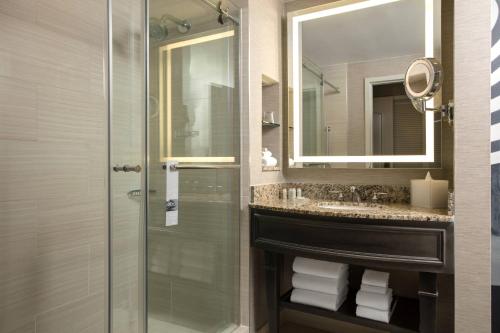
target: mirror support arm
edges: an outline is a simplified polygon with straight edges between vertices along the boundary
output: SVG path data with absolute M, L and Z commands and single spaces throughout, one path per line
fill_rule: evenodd
M 422 100 L 416 101 L 414 99 L 414 105 L 418 103 L 418 108 L 417 110 L 422 113 L 425 113 L 425 111 L 438 112 L 440 113 L 442 118 L 446 120 L 447 123 L 451 126 L 453 125 L 454 115 L 454 105 L 453 101 L 449 101 L 448 103 L 437 108 L 428 108 L 426 105 L 426 100 Z

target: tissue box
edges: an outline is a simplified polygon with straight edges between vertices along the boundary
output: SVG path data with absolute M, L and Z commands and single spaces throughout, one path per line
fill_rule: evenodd
M 428 180 L 424 179 L 422 180 L 411 180 L 411 205 L 413 206 L 427 208 L 448 208 L 448 181 L 444 180 Z

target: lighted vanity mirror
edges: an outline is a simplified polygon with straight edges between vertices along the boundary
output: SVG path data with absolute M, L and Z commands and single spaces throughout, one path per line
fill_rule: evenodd
M 420 113 L 415 111 L 412 101 L 407 97 L 404 84 L 406 70 L 415 59 L 426 57 L 441 58 L 441 0 L 375 0 L 361 1 L 343 0 L 324 5 L 288 13 L 287 31 L 288 65 L 288 127 L 289 167 L 384 168 L 441 168 L 441 117 L 433 112 Z M 439 93 L 427 105 L 439 105 Z

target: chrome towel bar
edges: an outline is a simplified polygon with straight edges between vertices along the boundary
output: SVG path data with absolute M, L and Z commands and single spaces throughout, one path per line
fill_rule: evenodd
M 122 165 L 124 166 L 114 166 L 113 169 L 116 172 L 134 172 L 139 173 L 143 170 L 142 169 L 140 165 L 132 166 L 126 165 Z
M 172 171 L 179 170 L 192 170 L 213 169 L 239 169 L 241 165 L 226 165 L 210 164 L 202 165 L 204 164 L 198 165 L 193 165 L 195 164 L 191 165 L 171 165 L 170 167 Z M 166 164 L 161 167 L 165 170 L 166 170 Z

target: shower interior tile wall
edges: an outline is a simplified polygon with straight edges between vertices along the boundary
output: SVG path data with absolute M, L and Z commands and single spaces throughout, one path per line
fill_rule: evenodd
M 0 1 L 0 132 L 0 329 L 1 333 L 22 332 L 51 333 L 56 332 L 106 332 L 106 237 L 107 231 L 106 168 L 106 124 L 107 110 L 105 82 L 105 67 L 106 3 L 102 1 L 73 0 L 69 1 L 34 0 L 30 1 Z

